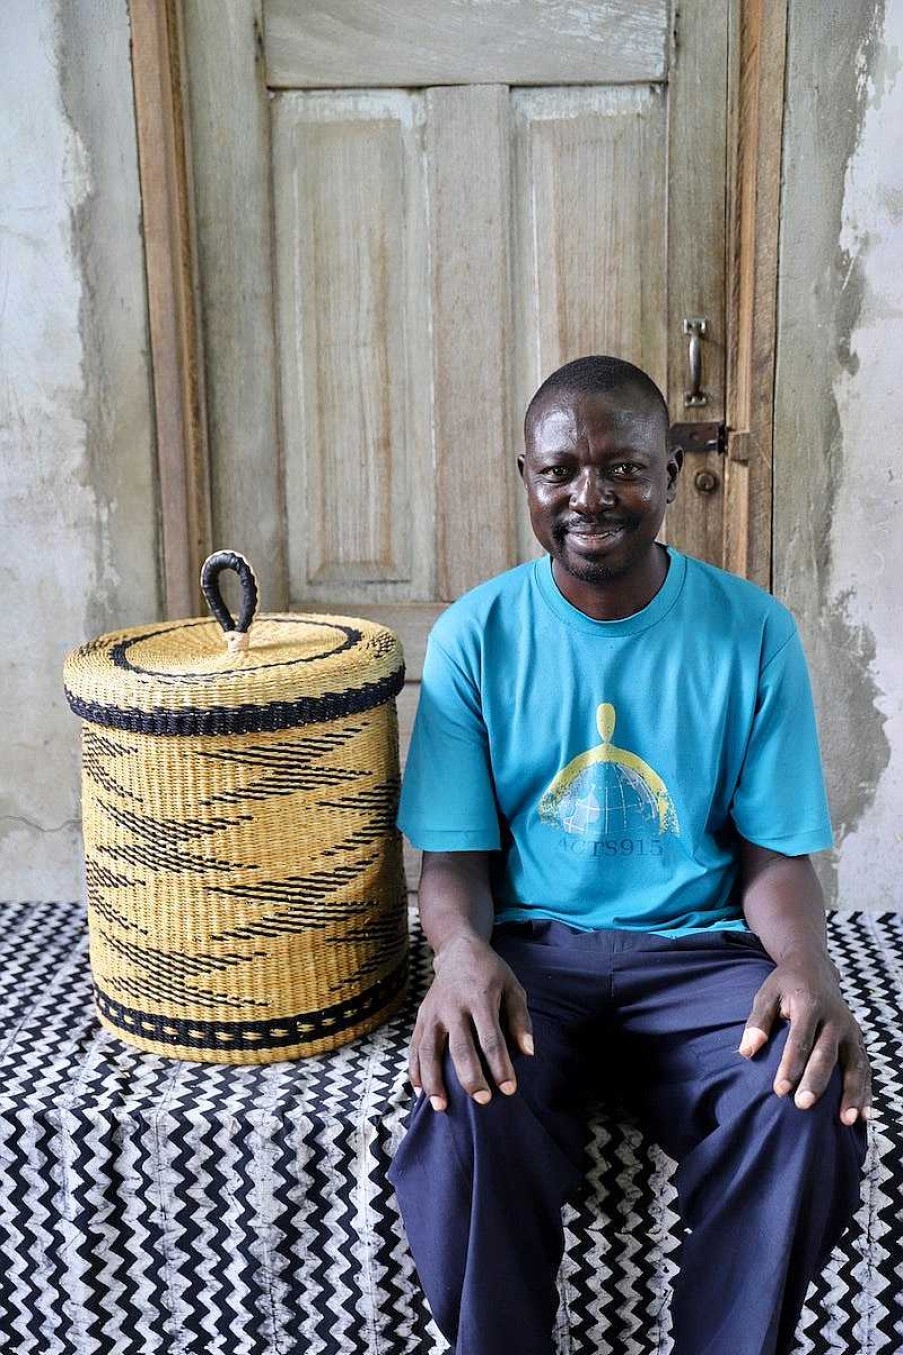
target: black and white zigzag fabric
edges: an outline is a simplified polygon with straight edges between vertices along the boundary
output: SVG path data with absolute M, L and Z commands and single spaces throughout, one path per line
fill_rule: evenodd
M 376 1033 L 327 1056 L 241 1068 L 175 1061 L 134 1050 L 101 1029 L 91 1006 L 86 915 L 80 903 L 0 904 L 0 1353 L 11 1355 L 435 1355 L 447 1350 L 422 1296 L 386 1170 L 401 1138 L 410 1095 L 405 1056 L 416 1011 L 432 977 L 429 949 L 412 914 L 412 980 L 405 1009 Z M 832 912 L 828 934 L 847 1000 L 866 1034 L 873 1068 L 876 1111 L 857 1218 L 809 1295 L 798 1331 L 798 1355 L 875 1355 L 903 1350 L 903 1290 L 901 1016 L 903 1005 L 903 915 Z M 675 1164 L 632 1125 L 600 1108 L 593 1125 L 592 1162 L 585 1200 L 567 1207 L 556 1344 L 559 1355 L 666 1355 L 671 1349 L 669 1302 L 681 1229 L 671 1179 Z

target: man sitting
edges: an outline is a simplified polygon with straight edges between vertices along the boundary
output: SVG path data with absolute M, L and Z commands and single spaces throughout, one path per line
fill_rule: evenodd
M 646 373 L 613 357 L 586 357 L 553 372 L 529 402 L 519 466 L 536 537 L 547 553 L 472 588 L 444 611 L 430 633 L 396 822 L 423 857 L 419 907 L 436 974 L 417 1016 L 408 1060 L 415 1096 L 390 1174 L 421 1283 L 438 1326 L 460 1355 L 550 1355 L 558 1297 L 556 1280 L 563 1249 L 561 1207 L 586 1177 L 587 1098 L 616 1083 L 677 1166 L 675 1184 L 685 1225 L 672 1306 L 676 1355 L 766 1355 L 789 1352 L 807 1288 L 858 1207 L 870 1096 L 869 1060 L 827 951 L 824 900 L 808 854 L 833 845 L 809 676 L 795 620 L 786 607 L 756 585 L 655 540 L 675 494 L 683 453 L 669 449 L 666 401 Z

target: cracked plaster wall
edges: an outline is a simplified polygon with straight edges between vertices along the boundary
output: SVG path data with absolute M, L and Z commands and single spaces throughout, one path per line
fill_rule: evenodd
M 0 419 L 0 508 L 4 629 L 0 739 L 0 898 L 76 898 L 81 888 L 78 724 L 62 693 L 61 666 L 66 649 L 106 629 L 153 619 L 159 612 L 148 351 L 127 0 L 6 0 L 0 32 Z
M 829 903 L 848 908 L 903 910 L 903 893 L 899 888 L 903 665 L 900 647 L 901 613 L 894 554 L 903 526 L 900 443 L 903 415 L 903 131 L 903 0 L 830 0 L 818 5 L 790 0 L 780 253 L 775 427 L 774 589 L 799 619 L 812 674 L 835 833 L 835 850 L 816 859 Z

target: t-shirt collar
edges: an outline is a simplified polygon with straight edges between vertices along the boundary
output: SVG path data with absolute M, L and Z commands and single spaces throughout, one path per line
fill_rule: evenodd
M 686 556 L 668 543 L 665 547 L 670 563 L 664 582 L 649 603 L 638 611 L 621 619 L 604 621 L 592 618 L 573 605 L 560 591 L 552 572 L 552 557 L 548 552 L 534 561 L 533 573 L 534 581 L 542 597 L 555 615 L 568 626 L 588 634 L 617 638 L 636 634 L 658 623 L 671 610 L 681 591 L 686 573 Z

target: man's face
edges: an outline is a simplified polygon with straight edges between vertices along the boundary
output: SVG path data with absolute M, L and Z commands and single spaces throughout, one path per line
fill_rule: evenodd
M 668 451 L 663 415 L 626 390 L 602 394 L 561 392 L 550 395 L 539 408 L 528 431 L 526 451 L 516 459 L 526 489 L 532 526 L 536 537 L 560 567 L 581 581 L 602 583 L 615 579 L 648 562 L 668 504 L 674 498 L 683 453 Z

